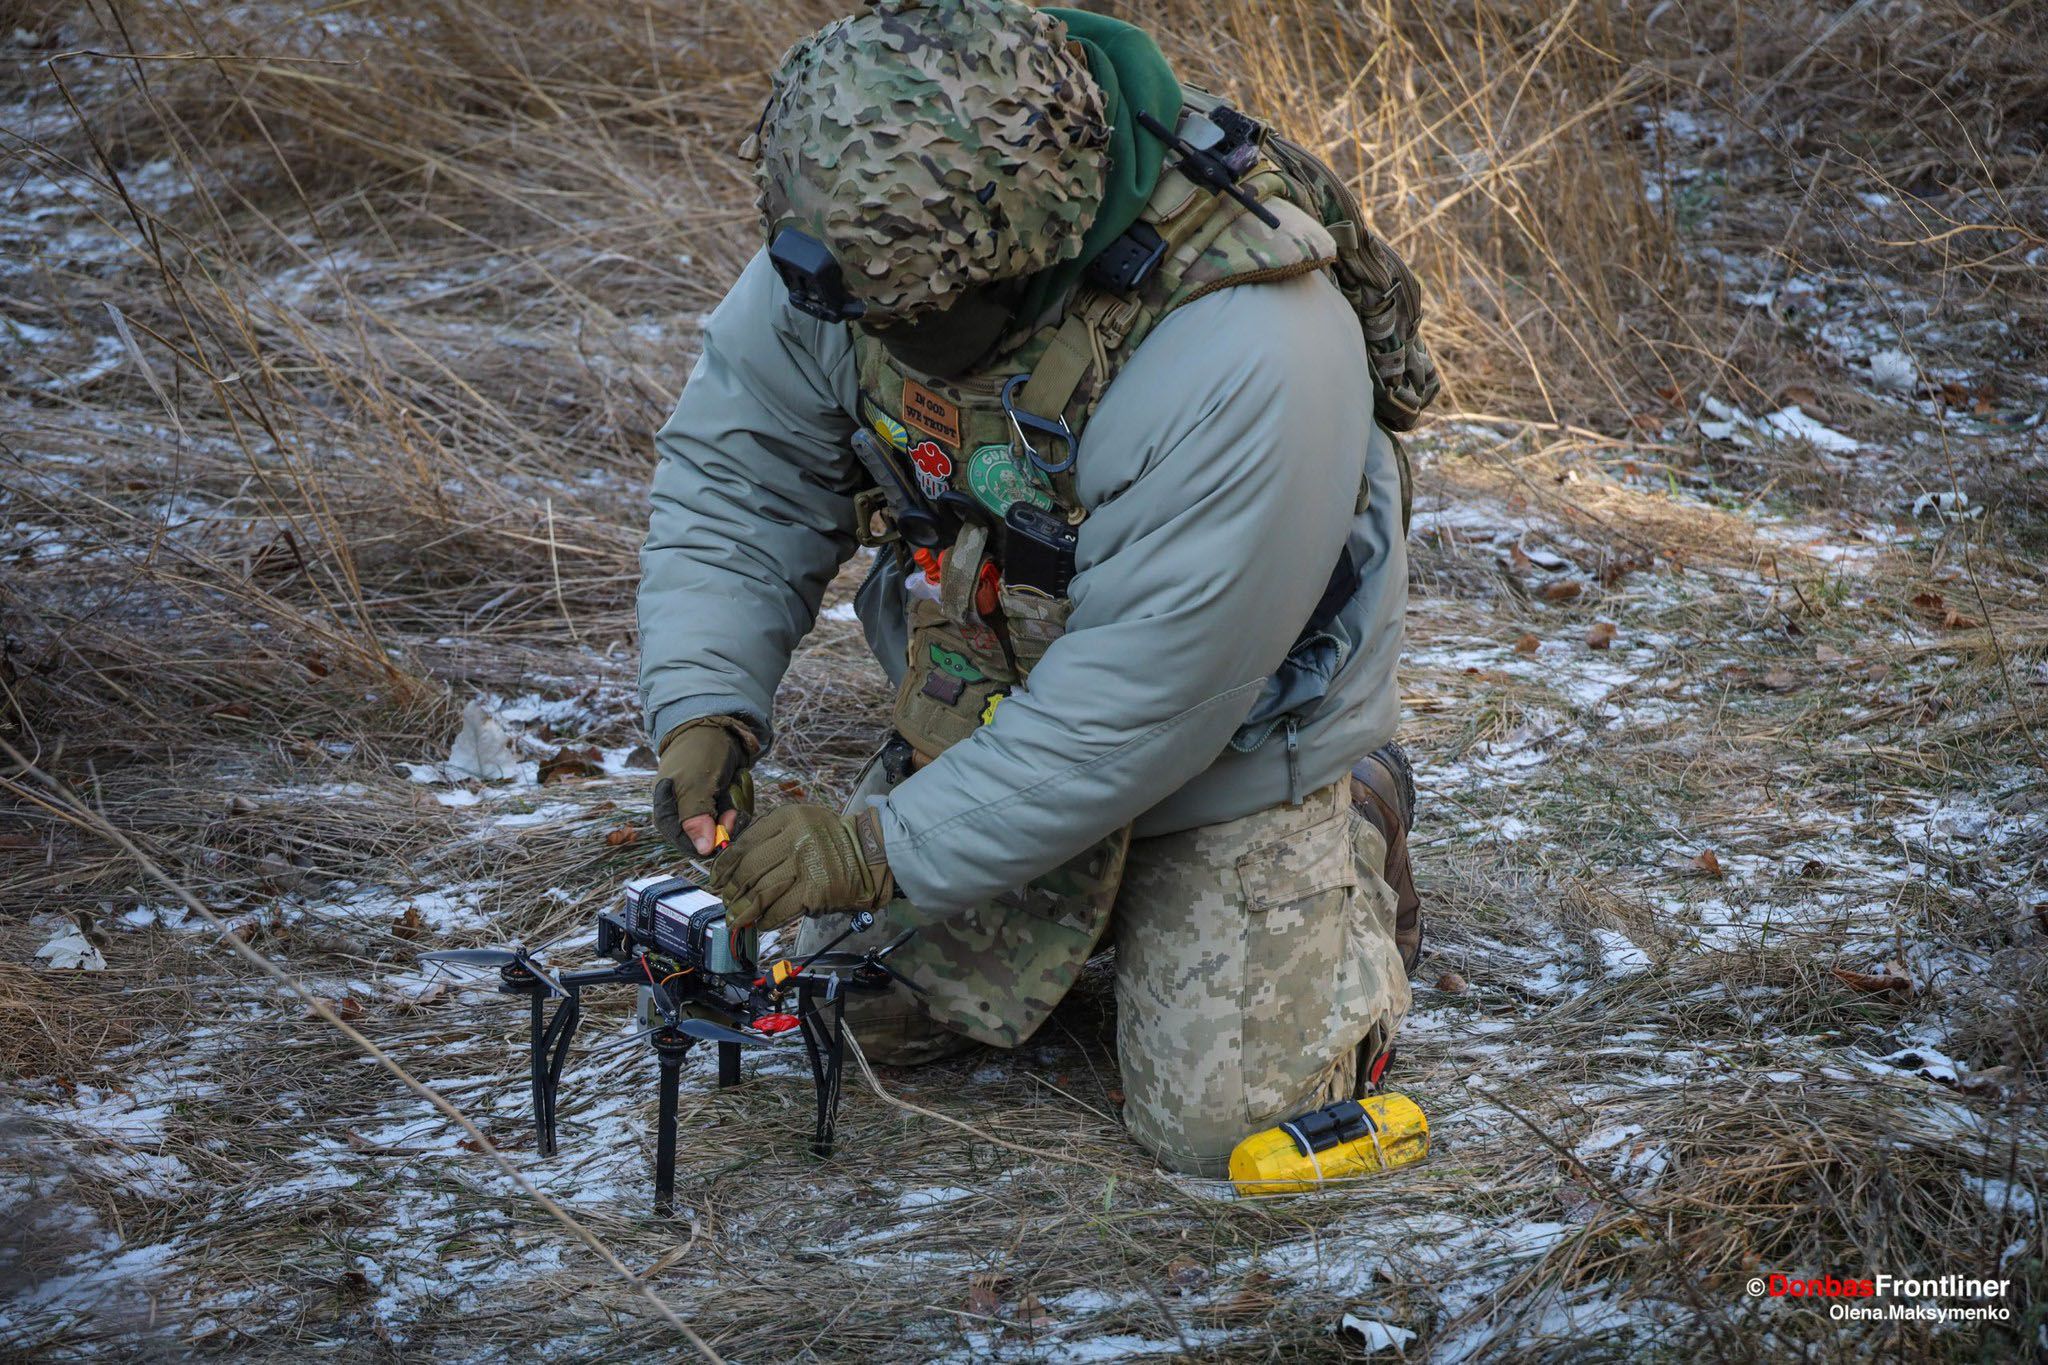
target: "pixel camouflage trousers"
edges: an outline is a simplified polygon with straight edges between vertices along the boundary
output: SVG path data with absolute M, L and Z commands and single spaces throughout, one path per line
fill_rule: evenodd
M 1354 1091 L 1362 1068 L 1387 1047 L 1412 998 L 1393 937 L 1395 896 L 1383 878 L 1383 836 L 1351 809 L 1346 781 L 1312 793 L 1300 806 L 1276 806 L 1232 821 L 1133 842 L 1115 905 L 1117 1044 L 1127 1128 L 1166 1168 L 1208 1176 L 1224 1175 L 1230 1151 L 1245 1135 Z M 852 996 L 846 1017 L 869 1058 L 883 1064 L 912 1065 L 960 1054 L 976 1045 L 921 1012 L 912 993 L 899 987 L 882 994 Z M 832 919 L 805 921 L 797 953 L 813 952 L 844 925 Z M 886 909 L 874 927 L 843 947 L 878 947 L 896 933 Z

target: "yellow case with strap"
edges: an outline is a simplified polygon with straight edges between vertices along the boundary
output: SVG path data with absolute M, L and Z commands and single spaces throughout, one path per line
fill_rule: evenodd
M 1228 1174 L 1242 1198 L 1302 1192 L 1379 1173 L 1421 1160 L 1428 1152 L 1428 1124 L 1419 1106 L 1402 1094 L 1386 1093 L 1355 1101 L 1342 1101 L 1242 1139 L 1231 1155 Z M 1356 1106 L 1359 1116 L 1343 1115 L 1355 1127 L 1364 1127 L 1364 1134 L 1320 1148 L 1315 1144 L 1316 1120 Z

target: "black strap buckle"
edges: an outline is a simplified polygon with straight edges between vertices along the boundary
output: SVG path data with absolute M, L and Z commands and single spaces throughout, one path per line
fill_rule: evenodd
M 1142 285 L 1165 256 L 1166 240 L 1149 224 L 1139 221 L 1107 246 L 1089 266 L 1086 272 L 1090 283 L 1109 292 L 1128 294 Z

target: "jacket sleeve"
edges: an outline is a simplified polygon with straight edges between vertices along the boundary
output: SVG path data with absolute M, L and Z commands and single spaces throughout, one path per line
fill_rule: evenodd
M 1315 607 L 1347 538 L 1365 463 L 1372 401 L 1365 351 L 1355 316 L 1321 274 L 1283 283 L 1232 287 L 1178 309 L 1147 338 L 1111 386 L 1084 432 L 1078 465 L 1085 506 L 1068 629 L 986 725 L 896 788 L 882 804 L 886 852 L 899 886 L 922 917 L 939 918 L 1031 880 L 1138 816 L 1200 773 L 1221 753 Z
M 643 545 L 638 603 L 641 697 L 649 734 L 656 742 L 679 723 L 706 714 L 733 714 L 749 721 L 765 744 L 771 740 L 771 701 L 795 647 L 812 626 L 828 581 L 853 548 L 852 492 L 858 487 L 850 444 L 855 379 L 847 331 L 794 311 L 764 254 L 758 253 L 705 324 L 701 354 L 674 412 L 658 433 L 649 532 Z

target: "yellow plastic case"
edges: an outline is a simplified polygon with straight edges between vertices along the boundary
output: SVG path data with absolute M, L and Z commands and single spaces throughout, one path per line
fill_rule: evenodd
M 1388 1092 L 1358 1101 L 1371 1130 L 1364 1136 L 1306 1153 L 1304 1143 L 1292 1128 L 1300 1119 L 1250 1135 L 1233 1150 L 1228 1173 L 1241 1197 L 1256 1197 L 1308 1191 L 1339 1181 L 1363 1177 L 1421 1160 L 1428 1151 L 1428 1122 L 1419 1107 L 1405 1096 Z

